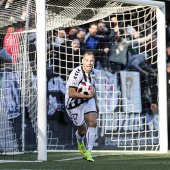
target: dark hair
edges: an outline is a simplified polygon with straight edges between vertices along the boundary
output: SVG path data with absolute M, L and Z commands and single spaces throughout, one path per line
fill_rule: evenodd
M 87 32 L 87 30 L 83 28 L 79 28 L 78 31 L 78 33 L 81 31 Z
M 74 29 L 78 30 L 78 27 L 71 27 L 70 26 L 69 31 L 72 29 Z
M 110 18 L 115 17 L 117 17 L 116 14 L 112 14 L 111 13 Z
M 89 27 L 90 29 L 92 25 L 96 25 L 97 27 L 97 23 L 93 22 L 94 23 L 90 23 Z

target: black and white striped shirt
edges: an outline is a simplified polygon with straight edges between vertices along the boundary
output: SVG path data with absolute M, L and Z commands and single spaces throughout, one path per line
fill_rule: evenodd
M 77 89 L 80 83 L 83 82 L 88 82 L 92 84 L 94 87 L 95 81 L 95 76 L 93 68 L 90 73 L 85 73 L 82 68 L 82 66 L 79 66 L 75 68 L 71 73 L 67 82 L 66 89 L 65 101 L 65 105 L 67 109 L 72 109 L 76 107 L 89 100 L 90 99 L 78 99 L 70 98 L 69 95 L 69 87 L 75 87 Z

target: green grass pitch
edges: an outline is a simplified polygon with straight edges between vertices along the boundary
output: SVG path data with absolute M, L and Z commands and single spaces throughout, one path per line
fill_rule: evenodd
M 33 153 L 29 154 L 15 155 L 6 156 L 8 155 L 0 155 L 0 169 L 5 170 L 15 170 L 13 169 L 27 170 L 31 169 L 31 170 L 35 169 L 44 170 L 50 169 L 59 170 L 170 170 L 170 151 L 166 154 L 138 154 L 116 153 L 93 153 L 94 158 L 95 162 L 94 163 L 83 160 L 80 154 L 76 152 L 77 153 L 60 153 L 56 152 L 58 153 L 48 153 L 47 158 L 49 160 L 42 162 L 37 162 L 37 154 Z

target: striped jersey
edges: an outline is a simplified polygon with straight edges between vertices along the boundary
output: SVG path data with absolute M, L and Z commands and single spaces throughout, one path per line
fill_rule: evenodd
M 65 101 L 65 105 L 67 109 L 72 109 L 82 104 L 83 103 L 88 101 L 90 99 L 78 99 L 70 98 L 69 95 L 69 87 L 75 87 L 77 91 L 77 89 L 78 87 L 81 82 L 88 82 L 92 84 L 94 87 L 95 83 L 95 76 L 93 68 L 90 73 L 85 73 L 82 68 L 82 66 L 79 66 L 75 68 L 71 73 L 67 82 L 66 89 Z

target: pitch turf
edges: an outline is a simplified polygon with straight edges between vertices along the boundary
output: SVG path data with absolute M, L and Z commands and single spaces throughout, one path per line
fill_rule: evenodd
M 90 162 L 87 162 L 80 157 L 82 156 L 78 153 L 48 153 L 48 160 L 44 162 L 34 162 L 35 159 L 36 161 L 37 156 L 36 154 L 26 155 L 21 155 L 5 156 L 1 155 L 0 158 L 0 169 L 8 170 L 21 169 L 25 170 L 32 169 L 37 169 L 42 170 L 46 169 L 65 170 L 170 170 L 170 153 L 166 154 L 126 154 L 120 153 L 122 154 L 116 153 L 111 154 L 103 153 L 93 153 L 95 162 L 94 163 Z M 25 160 L 27 161 L 28 156 L 30 162 L 25 162 Z M 14 162 L 8 162 L 10 161 L 8 160 L 12 161 Z M 6 162 L 3 161 L 6 160 Z

